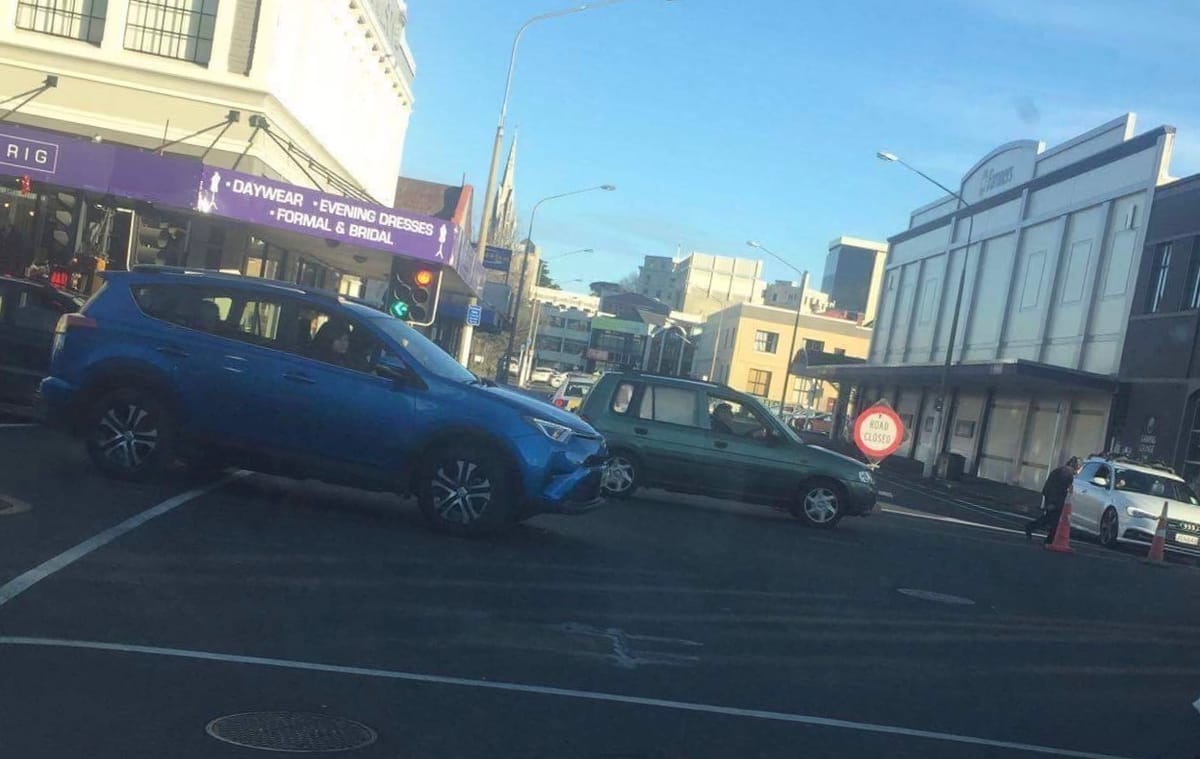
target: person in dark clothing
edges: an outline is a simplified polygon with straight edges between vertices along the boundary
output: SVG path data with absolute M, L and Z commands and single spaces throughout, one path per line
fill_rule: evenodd
M 733 418 L 732 407 L 727 403 L 720 403 L 714 407 L 710 415 L 710 426 L 713 431 L 729 434 L 735 434 L 732 424 Z
M 1044 542 L 1048 544 L 1053 541 L 1058 523 L 1068 495 L 1073 491 L 1073 480 L 1082 467 L 1079 457 L 1071 457 L 1064 465 L 1052 471 L 1043 486 L 1044 510 L 1041 516 L 1027 523 L 1024 529 L 1028 541 L 1032 539 L 1032 534 L 1035 529 L 1046 528 L 1048 532 Z

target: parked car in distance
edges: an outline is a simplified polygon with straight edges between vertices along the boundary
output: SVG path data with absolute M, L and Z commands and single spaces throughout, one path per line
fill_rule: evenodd
M 536 367 L 531 370 L 529 380 L 531 384 L 542 384 L 549 385 L 555 372 L 551 368 L 545 367 Z
M 828 435 L 832 430 L 832 416 L 827 413 L 806 409 L 798 412 L 789 419 L 788 423 L 795 432 L 801 432 Z
M 104 286 L 79 313 L 63 316 L 58 322 L 48 377 L 41 383 L 39 397 L 48 421 L 81 435 L 96 466 L 117 478 L 144 479 L 160 471 L 179 454 L 182 458 L 368 488 L 416 494 L 422 513 L 435 528 L 456 533 L 488 533 L 540 512 L 581 513 L 599 505 L 606 450 L 602 437 L 578 417 L 478 378 L 405 322 L 329 293 L 255 278 L 158 267 L 136 267 L 133 271 L 107 274 Z
M 579 409 L 584 398 L 596 383 L 596 378 L 590 375 L 582 375 L 572 374 L 566 376 L 551 399 L 552 404 L 567 411 L 574 412 Z
M 610 373 L 603 375 L 582 403 L 580 415 L 605 436 L 612 454 L 602 487 L 613 497 L 628 497 L 639 487 L 646 486 L 765 504 L 789 510 L 809 526 L 830 528 L 846 515 L 865 515 L 873 510 L 878 492 L 869 466 L 853 458 L 804 442 L 750 396 L 719 384 L 638 373 Z
M 1073 483 L 1071 529 L 1095 535 L 1104 546 L 1114 548 L 1121 544 L 1148 546 L 1153 539 L 1164 503 L 1168 510 L 1165 549 L 1200 557 L 1200 499 L 1172 470 L 1126 460 L 1089 457 L 1083 464 Z
M 47 282 L 0 275 L 0 405 L 18 407 L 32 411 L 38 385 L 48 371 L 55 328 L 62 314 L 77 312 L 86 301 L 86 295 L 56 289 Z

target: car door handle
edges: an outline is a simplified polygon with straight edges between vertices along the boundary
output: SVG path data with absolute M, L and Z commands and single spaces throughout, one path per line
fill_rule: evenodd
M 640 435 L 648 435 L 648 429 L 644 427 L 635 427 L 633 430 L 635 434 Z
M 713 445 L 717 448 L 724 449 L 728 448 L 728 443 L 724 441 L 714 441 Z
M 158 346 L 155 350 L 161 354 L 177 358 L 185 358 L 191 355 L 187 352 L 172 346 Z
M 316 384 L 315 380 L 303 374 L 290 372 L 284 374 L 283 378 L 290 381 L 302 384 Z

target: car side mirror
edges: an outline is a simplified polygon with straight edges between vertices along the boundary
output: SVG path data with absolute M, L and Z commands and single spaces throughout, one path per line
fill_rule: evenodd
M 424 388 L 425 384 L 416 372 L 406 365 L 395 358 L 385 355 L 380 359 L 375 368 L 375 373 L 380 376 L 391 379 L 397 389 L 406 387 L 415 388 Z
M 1102 487 L 1107 488 L 1108 484 L 1108 480 L 1102 476 L 1092 477 L 1091 484 L 1092 484 L 1098 487 Z

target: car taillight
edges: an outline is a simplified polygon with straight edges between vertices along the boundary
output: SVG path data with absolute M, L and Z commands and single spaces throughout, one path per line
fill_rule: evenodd
M 553 403 L 556 407 L 561 408 L 565 407 L 566 403 L 565 399 L 559 398 L 553 399 Z
M 87 316 L 80 313 L 70 313 L 62 315 L 56 325 L 55 334 L 60 335 L 65 334 L 70 328 L 96 328 L 97 324 L 95 320 Z

